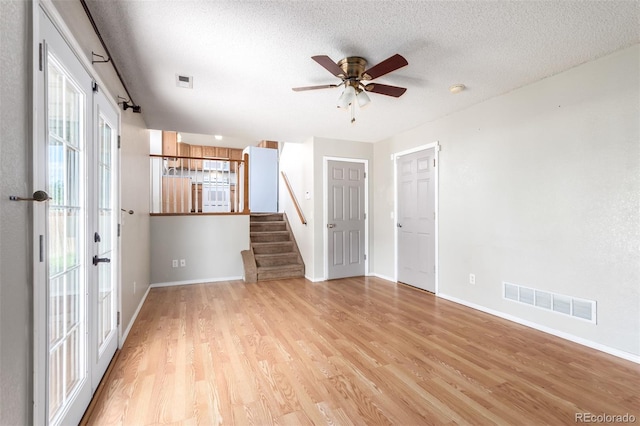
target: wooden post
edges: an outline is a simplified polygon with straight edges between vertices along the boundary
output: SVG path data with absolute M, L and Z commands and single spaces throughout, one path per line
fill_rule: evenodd
M 248 214 L 250 213 L 249 204 L 249 155 L 245 153 L 243 156 L 244 164 L 244 180 L 243 184 L 244 188 L 244 198 L 243 213 Z

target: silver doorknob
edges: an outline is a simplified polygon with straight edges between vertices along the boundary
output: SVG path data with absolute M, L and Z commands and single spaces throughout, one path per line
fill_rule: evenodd
M 399 223 L 397 223 L 397 227 L 400 228 L 403 226 Z
M 26 198 L 15 196 L 9 196 L 9 199 L 13 201 L 35 201 L 40 202 L 49 200 L 51 198 L 46 191 L 39 190 L 34 192 L 31 198 Z
M 336 224 L 327 224 L 327 228 L 335 228 L 336 226 Z

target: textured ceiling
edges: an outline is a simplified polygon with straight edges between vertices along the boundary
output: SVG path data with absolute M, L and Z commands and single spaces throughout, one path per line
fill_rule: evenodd
M 219 135 L 250 142 L 264 139 L 297 142 L 313 136 L 374 142 L 609 53 L 640 41 L 639 1 L 606 1 L 496 2 L 444 1 L 173 1 L 87 0 L 90 10 L 135 102 L 142 106 L 145 121 L 150 128 Z M 335 107 L 341 88 L 295 93 L 290 87 L 335 83 L 340 81 L 310 58 L 315 55 L 329 55 L 335 62 L 347 56 L 363 56 L 373 65 L 396 53 L 403 55 L 410 65 L 374 81 L 409 88 L 400 99 L 371 93 L 372 104 L 356 112 L 357 122 L 351 125 L 348 113 Z M 176 88 L 176 73 L 193 76 L 193 89 Z M 449 94 L 449 85 L 463 82 L 469 89 L 456 95 Z

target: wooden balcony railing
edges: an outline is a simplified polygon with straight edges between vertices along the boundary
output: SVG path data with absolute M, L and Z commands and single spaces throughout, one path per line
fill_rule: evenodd
M 155 215 L 188 215 L 211 214 L 249 214 L 248 191 L 248 154 L 242 160 L 231 160 L 227 158 L 174 156 L 150 155 L 151 187 L 150 214 Z

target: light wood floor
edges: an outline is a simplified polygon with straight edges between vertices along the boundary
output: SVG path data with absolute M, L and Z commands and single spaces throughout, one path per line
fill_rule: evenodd
M 189 424 L 216 425 L 321 424 L 342 425 L 513 424 L 575 424 L 575 413 L 589 412 L 595 415 L 632 413 L 640 423 L 639 365 L 434 297 L 415 289 L 374 278 L 356 278 L 317 283 L 296 279 L 248 284 L 239 281 L 152 289 L 128 338 L 90 418 L 88 424 Z

